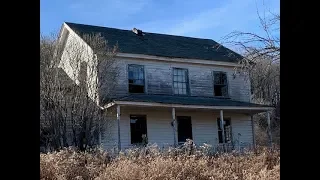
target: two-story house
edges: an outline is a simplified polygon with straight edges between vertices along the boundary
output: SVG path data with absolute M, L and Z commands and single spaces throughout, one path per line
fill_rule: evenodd
M 241 56 L 210 39 L 204 39 L 144 32 L 137 30 L 126 30 L 71 23 L 64 23 L 61 28 L 60 41 L 65 43 L 75 40 L 86 44 L 82 37 L 83 34 L 101 33 L 110 45 L 118 44 L 119 50 L 116 57 L 120 72 L 117 78 L 116 94 L 113 100 L 105 103 L 101 102 L 96 104 L 106 111 L 111 109 L 115 110 L 116 115 L 107 120 L 113 123 L 110 136 L 102 137 L 102 142 L 105 148 L 117 147 L 121 149 L 131 147 L 136 144 L 142 143 L 143 137 L 147 137 L 148 143 L 156 143 L 160 146 L 169 145 L 177 145 L 191 139 L 197 144 L 207 143 L 213 145 L 225 143 L 232 143 L 236 140 L 240 140 L 244 144 L 254 144 L 254 134 L 252 118 L 253 114 L 270 111 L 271 107 L 250 103 L 250 81 L 239 75 L 234 73 L 234 69 L 239 66 L 238 62 Z M 71 79 L 78 80 L 69 73 L 72 69 L 62 66 Z M 62 61 L 66 64 L 69 60 L 62 57 Z M 93 50 L 86 53 L 92 55 Z M 99 91 L 102 97 L 104 91 Z

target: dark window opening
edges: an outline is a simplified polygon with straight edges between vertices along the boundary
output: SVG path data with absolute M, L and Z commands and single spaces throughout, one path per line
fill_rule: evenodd
M 186 139 L 192 139 L 192 128 L 191 117 L 189 116 L 177 116 L 177 120 L 178 134 L 178 143 L 182 143 L 186 142 Z
M 220 118 L 218 118 L 217 121 L 218 129 L 218 133 L 219 143 L 230 143 L 232 142 L 232 134 L 231 123 L 231 119 L 229 118 L 224 118 L 224 142 L 223 141 L 222 133 L 221 124 Z
M 130 121 L 131 139 L 131 144 L 140 144 L 144 143 L 143 139 L 147 139 L 147 131 L 146 116 L 144 115 L 130 115 Z M 146 141 L 145 143 L 147 143 Z
M 226 97 L 228 96 L 228 92 L 227 77 L 226 73 L 222 72 L 214 72 L 214 96 L 219 96 Z
M 181 95 L 187 95 L 188 93 L 188 70 L 186 69 L 174 68 L 173 71 L 173 80 L 174 94 Z
M 145 89 L 145 85 L 144 70 L 144 66 L 140 65 L 129 65 L 128 68 L 128 77 L 129 89 L 129 93 L 144 93 Z

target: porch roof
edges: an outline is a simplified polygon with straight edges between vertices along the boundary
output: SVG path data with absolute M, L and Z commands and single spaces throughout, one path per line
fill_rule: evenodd
M 265 111 L 272 110 L 274 107 L 264 105 L 232 100 L 228 98 L 203 97 L 193 96 L 184 96 L 162 95 L 148 95 L 136 94 L 132 94 L 127 96 L 117 98 L 112 102 L 105 106 L 105 108 L 111 107 L 116 104 L 123 105 L 147 106 L 164 107 L 190 108 L 207 109 L 219 109 L 240 110 L 250 110 Z

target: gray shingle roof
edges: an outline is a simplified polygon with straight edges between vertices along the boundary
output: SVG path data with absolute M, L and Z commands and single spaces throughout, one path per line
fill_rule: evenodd
M 100 33 L 107 40 L 109 45 L 114 46 L 112 45 L 119 44 L 119 51 L 123 53 L 141 54 L 167 57 L 176 58 L 198 59 L 219 61 L 228 62 L 238 62 L 238 60 L 242 59 L 242 56 L 236 53 L 214 41 L 210 39 L 204 39 L 188 37 L 169 35 L 145 32 L 143 36 L 139 36 L 134 33 L 130 30 L 124 30 L 112 28 L 80 24 L 65 22 L 68 26 L 81 36 L 84 34 L 91 34 Z
M 257 104 L 232 100 L 223 98 L 206 97 L 186 96 L 161 95 L 147 95 L 133 94 L 124 97 L 120 97 L 115 99 L 117 101 L 122 101 L 141 102 L 162 103 L 167 104 L 171 104 L 192 105 L 213 106 L 229 106 L 248 107 L 271 107 L 269 106 L 268 106 Z

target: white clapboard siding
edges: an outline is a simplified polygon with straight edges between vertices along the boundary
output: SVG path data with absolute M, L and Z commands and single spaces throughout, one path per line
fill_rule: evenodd
M 150 144 L 156 143 L 159 147 L 163 147 L 169 145 L 173 145 L 173 132 L 172 128 L 170 124 L 172 116 L 170 108 L 159 108 L 155 109 L 147 108 L 133 108 L 121 107 L 121 118 L 120 122 L 121 142 L 121 148 L 127 148 L 131 147 L 130 122 L 130 114 L 135 115 L 146 115 L 147 119 L 147 130 L 148 140 Z M 203 145 L 203 143 L 214 145 L 218 143 L 218 138 L 217 119 L 219 116 L 219 112 L 205 111 L 183 111 L 176 108 L 176 116 L 191 116 L 192 124 L 192 129 L 193 139 L 196 145 Z M 241 132 L 240 142 L 252 144 L 252 128 L 251 123 L 250 116 L 246 115 L 231 113 L 225 113 L 225 117 L 230 117 L 231 119 L 232 131 L 234 135 L 234 138 L 237 138 L 237 134 Z M 116 133 L 112 136 L 115 137 L 113 142 L 109 140 L 104 146 L 109 148 L 112 147 L 116 147 L 117 141 L 117 127 L 115 124 L 113 132 Z

